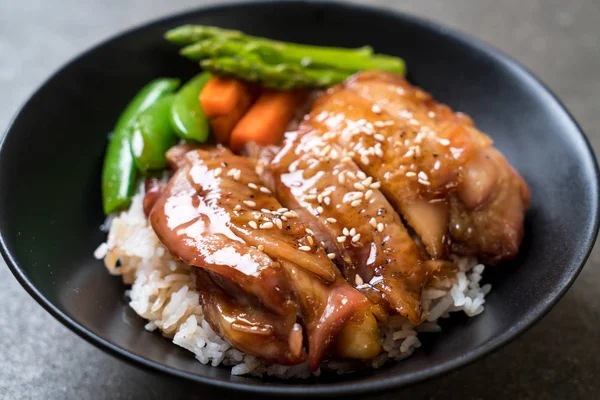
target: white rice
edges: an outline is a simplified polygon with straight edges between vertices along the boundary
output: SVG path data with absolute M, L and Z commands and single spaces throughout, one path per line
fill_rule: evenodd
M 132 284 L 127 294 L 130 300 L 129 304 L 137 314 L 148 321 L 145 327 L 148 331 L 158 330 L 176 344 L 194 353 L 197 360 L 204 364 L 232 366 L 231 373 L 235 375 L 270 375 L 282 378 L 305 378 L 312 374 L 319 375 L 321 371 L 310 372 L 305 364 L 295 366 L 265 365 L 256 358 L 238 351 L 214 332 L 204 318 L 195 285 L 192 267 L 172 259 L 168 251 L 161 243 L 148 223 L 143 211 L 143 184 L 134 197 L 130 209 L 108 219 L 101 227 L 109 232 L 107 242 L 100 245 L 93 255 L 98 259 L 103 259 L 109 272 L 114 275 L 120 275 L 126 284 Z M 485 296 L 491 289 L 490 284 L 479 286 L 484 266 L 469 258 L 455 258 L 459 271 L 454 279 L 443 282 L 437 287 L 424 290 L 422 298 L 423 312 L 422 323 L 416 327 L 401 316 L 391 317 L 388 325 L 381 328 L 381 340 L 383 351 L 372 363 L 375 369 L 389 360 L 401 360 L 411 355 L 421 344 L 417 334 L 428 332 L 440 332 L 442 328 L 437 324 L 438 318 L 447 318 L 450 312 L 462 311 L 471 317 L 484 311 Z M 350 370 L 345 362 L 332 362 L 321 367 L 342 373 Z

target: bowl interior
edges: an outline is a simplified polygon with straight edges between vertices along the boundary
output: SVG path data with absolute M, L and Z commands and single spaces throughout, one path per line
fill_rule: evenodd
M 578 127 L 554 97 L 533 77 L 502 55 L 480 43 L 435 25 L 394 13 L 348 5 L 286 2 L 217 7 L 169 18 L 126 33 L 85 53 L 50 78 L 32 97 L 13 122 L 2 146 L 0 161 L 0 230 L 6 260 L 26 288 L 52 313 L 83 336 L 120 355 L 158 369 L 203 382 L 256 391 L 298 393 L 353 393 L 416 381 L 463 364 L 509 340 L 549 309 L 572 282 L 591 248 L 597 228 L 598 187 L 596 162 Z M 111 276 L 91 254 L 106 236 L 98 230 L 103 220 L 100 201 L 100 173 L 106 138 L 122 108 L 143 84 L 158 76 L 190 77 L 198 71 L 197 65 L 178 56 L 176 50 L 161 37 L 167 29 L 186 23 L 211 24 L 289 41 L 350 47 L 371 44 L 376 51 L 405 57 L 411 81 L 432 93 L 436 99 L 472 116 L 479 128 L 493 137 L 496 144 L 532 187 L 533 203 L 527 215 L 525 243 L 517 260 L 487 271 L 484 280 L 493 284 L 484 313 L 475 318 L 455 316 L 443 322 L 443 333 L 425 335 L 425 345 L 406 361 L 390 364 L 378 370 L 343 376 L 326 376 L 302 382 L 231 376 L 228 369 L 201 365 L 191 354 L 158 335 L 145 331 L 143 322 L 127 305 L 121 280 Z

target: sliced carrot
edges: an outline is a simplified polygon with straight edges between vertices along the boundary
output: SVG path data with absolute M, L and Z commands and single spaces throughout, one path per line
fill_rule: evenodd
M 257 100 L 235 127 L 230 138 L 230 148 L 238 153 L 242 150 L 245 143 L 254 142 L 262 145 L 277 144 L 281 141 L 283 135 L 288 125 L 294 116 L 297 109 L 306 99 L 307 93 L 304 91 L 282 91 L 266 90 L 259 96 Z
M 227 144 L 232 130 L 252 104 L 256 97 L 254 88 L 251 85 L 239 80 L 224 78 L 214 76 L 206 83 L 199 96 L 199 101 L 203 111 L 209 120 L 212 132 L 220 143 Z

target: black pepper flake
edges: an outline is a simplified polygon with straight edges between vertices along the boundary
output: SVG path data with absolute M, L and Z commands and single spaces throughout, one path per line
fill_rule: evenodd
M 385 264 L 389 264 L 390 262 L 389 258 L 388 260 L 387 258 L 385 261 Z
M 256 195 L 252 194 L 251 193 L 250 198 L 254 198 L 255 196 Z
M 438 154 L 433 153 L 433 157 L 436 158 L 438 157 Z
M 286 230 L 291 230 L 291 226 L 290 225 L 286 225 Z
M 384 241 L 382 241 L 381 244 L 382 247 L 385 246 L 386 242 Z
M 229 165 L 225 162 L 221 162 L 222 167 L 226 167 Z

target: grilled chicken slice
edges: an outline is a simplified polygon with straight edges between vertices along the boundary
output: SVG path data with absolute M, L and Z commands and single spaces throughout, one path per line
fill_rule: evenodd
M 167 151 L 166 156 L 169 165 L 172 170 L 176 170 L 185 163 L 185 155 L 189 152 L 195 150 L 203 150 L 208 152 L 215 157 L 225 155 L 232 155 L 233 153 L 228 149 L 220 144 L 216 146 L 202 145 L 188 142 L 186 143 L 178 144 L 172 147 Z
M 217 315 L 248 314 L 255 308 L 254 323 L 262 326 L 260 321 L 275 313 L 278 317 L 273 322 L 273 336 L 268 339 L 282 348 L 286 339 L 291 345 L 286 354 L 299 355 L 295 350 L 297 330 L 287 317 L 299 315 L 308 335 L 310 367 L 316 369 L 330 344 L 355 314 L 364 314 L 369 305 L 367 299 L 341 279 L 339 273 L 323 249 L 293 212 L 283 208 L 267 188 L 263 186 L 250 159 L 224 154 L 216 158 L 214 153 L 197 150 L 188 153 L 152 210 L 150 220 L 155 231 L 174 256 L 189 264 L 210 272 L 210 277 L 228 296 L 215 294 L 208 303 L 214 312 L 211 320 L 216 330 L 232 341 L 242 340 L 232 336 L 231 317 L 217 319 Z M 249 353 L 269 361 L 276 362 L 257 344 Z M 248 295 L 258 300 L 248 306 Z M 378 335 L 369 338 L 378 344 Z M 365 325 L 364 330 L 377 331 Z
M 325 132 L 315 129 L 304 132 L 289 132 L 282 148 L 265 169 L 268 184 L 276 193 L 281 202 L 298 213 L 324 245 L 348 281 L 362 291 L 372 300 L 405 316 L 415 324 L 420 323 L 420 294 L 426 278 L 426 272 L 420 252 L 404 227 L 398 215 L 378 189 L 380 184 L 364 174 L 349 157 L 343 157 L 336 144 L 326 142 Z
M 234 287 L 228 291 L 224 289 L 213 280 L 210 273 L 198 267 L 196 271 L 196 285 L 200 294 L 204 314 L 212 328 L 222 337 L 226 338 L 234 347 L 240 351 L 257 356 L 264 360 L 285 365 L 292 365 L 300 363 L 305 360 L 306 355 L 303 349 L 303 340 L 302 327 L 296 323 L 296 315 L 292 313 L 281 315 L 273 313 L 267 310 L 242 291 Z
M 514 257 L 517 253 L 523 237 L 524 212 L 530 202 L 530 192 L 528 186 L 497 149 L 490 147 L 481 149 L 477 157 L 469 165 L 467 170 L 468 176 L 459 185 L 457 193 L 450 196 L 450 231 L 452 239 L 452 251 L 459 254 L 473 255 L 490 264 L 494 264 Z
M 452 250 L 465 254 L 479 256 L 482 261 L 494 263 L 515 256 L 522 238 L 524 213 L 529 204 L 529 189 L 500 154 L 492 150 L 492 140 L 476 129 L 468 117 L 434 101 L 429 94 L 411 85 L 399 75 L 372 71 L 358 74 L 344 83 L 330 90 L 316 102 L 313 110 L 301 129 L 321 131 L 327 143 L 339 145 L 366 174 L 381 182 L 381 190 L 419 236 L 431 257 L 439 259 L 446 257 L 446 247 L 450 242 Z M 498 197 L 511 200 L 512 212 L 508 212 L 492 200 Z M 452 225 L 458 221 L 467 222 L 465 215 L 476 211 L 477 217 L 469 218 L 470 226 L 463 224 L 458 230 Z M 486 231 L 491 225 L 486 221 L 503 222 L 493 233 Z M 494 160 L 488 160 L 490 150 L 494 153 Z M 470 227 L 471 235 L 464 234 Z

